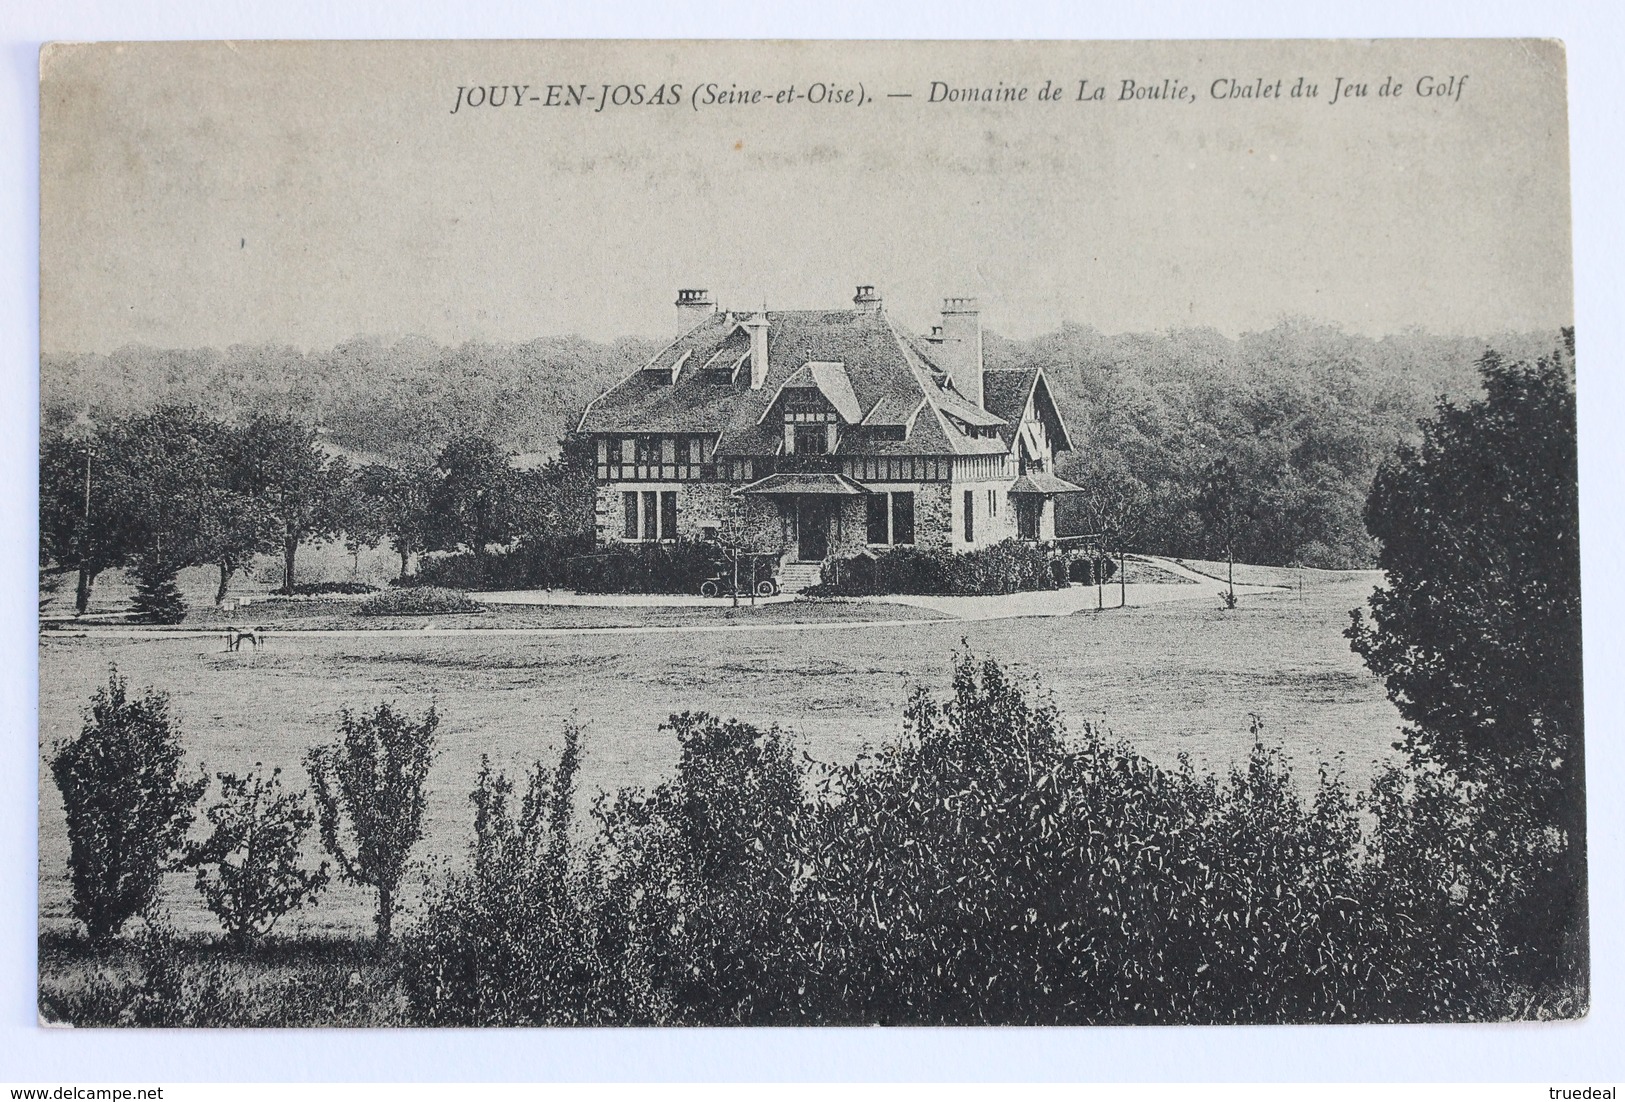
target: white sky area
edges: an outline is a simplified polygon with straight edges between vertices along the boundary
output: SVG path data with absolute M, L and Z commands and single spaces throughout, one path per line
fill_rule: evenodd
M 1020 338 L 1078 321 L 1111 332 L 1209 325 L 1232 335 L 1300 315 L 1374 335 L 1415 327 L 1475 334 L 1573 323 L 1564 66 L 1558 45 L 1445 41 L 1409 43 L 807 44 L 582 44 L 196 45 L 66 49 L 47 58 L 42 103 L 42 350 L 107 351 L 131 342 L 176 347 L 271 341 L 318 349 L 357 335 L 421 335 L 445 342 L 578 333 L 596 339 L 671 331 L 678 287 L 708 288 L 728 308 L 846 308 L 857 283 L 873 283 L 904 325 L 928 327 L 943 295 L 979 295 L 987 327 Z M 646 95 L 671 81 L 684 86 L 680 107 L 453 109 L 461 85 L 579 85 L 645 84 Z M 864 107 L 801 104 L 692 108 L 695 84 L 752 89 L 865 88 Z M 928 103 L 933 79 L 956 87 L 1031 86 L 1025 104 Z M 1119 101 L 1123 80 L 1187 85 L 1192 102 Z M 1214 80 L 1281 82 L 1282 100 L 1212 99 Z M 1418 80 L 1467 75 L 1459 98 L 1417 96 Z M 1366 83 L 1366 98 L 1328 103 L 1336 79 Z M 1318 102 L 1287 96 L 1299 75 L 1321 87 Z M 1106 102 L 1076 102 L 1078 81 L 1106 87 Z M 1067 90 L 1059 103 L 1032 99 L 1047 79 Z M 1376 96 L 1388 76 L 1405 87 L 1398 99 Z

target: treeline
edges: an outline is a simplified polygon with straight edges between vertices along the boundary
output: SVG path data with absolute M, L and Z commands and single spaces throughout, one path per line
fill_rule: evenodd
M 79 421 L 42 431 L 40 460 L 41 562 L 46 569 L 78 571 L 76 609 L 86 611 L 97 575 L 110 568 L 128 568 L 136 579 L 135 613 L 150 622 L 176 623 L 186 615 L 175 577 L 186 566 L 211 565 L 220 572 L 216 603 L 224 602 L 232 575 L 248 569 L 257 554 L 279 554 L 283 561 L 283 594 L 297 593 L 297 552 L 306 541 L 343 538 L 352 550 L 388 542 L 399 556 L 403 582 L 412 556 L 428 551 L 462 551 L 474 583 L 485 581 L 493 554 L 518 561 L 555 558 L 561 549 L 578 550 L 592 523 L 592 480 L 586 457 L 572 446 L 538 469 L 519 469 L 495 443 L 477 436 L 454 437 L 425 461 L 357 465 L 325 446 L 320 428 L 293 417 L 263 413 L 232 421 L 205 414 L 195 407 L 165 405 L 147 412 L 96 422 Z
M 62 426 L 85 413 L 98 420 L 145 413 L 162 404 L 191 406 L 216 420 L 241 421 L 256 416 L 299 416 L 321 422 L 331 444 L 406 464 L 429 462 L 456 437 L 483 437 L 509 453 L 553 453 L 561 436 L 573 429 L 588 402 L 659 349 L 660 341 L 629 338 L 605 344 L 574 337 L 543 338 L 521 343 L 472 341 L 451 348 L 417 336 L 392 340 L 360 336 L 330 349 L 309 352 L 278 345 L 235 345 L 227 348 L 167 349 L 128 345 L 109 354 L 54 354 L 42 358 L 41 397 L 46 427 Z
M 1097 533 L 1142 552 L 1224 559 L 1227 543 L 1236 558 L 1266 564 L 1346 568 L 1371 566 L 1375 550 L 1359 513 L 1378 465 L 1417 436 L 1416 425 L 1440 395 L 1466 399 L 1479 393 L 1475 367 L 1488 341 L 1411 332 L 1375 339 L 1305 322 L 1287 322 L 1233 340 L 1206 328 L 1110 336 L 1076 324 L 1024 342 L 986 335 L 988 367 L 1044 366 L 1074 438 L 1075 450 L 1063 460 L 1062 474 L 1095 492 L 1060 499 L 1062 533 Z M 449 348 L 421 338 L 358 338 L 328 350 L 305 352 L 279 345 L 180 350 L 127 347 L 109 354 L 47 355 L 41 364 L 44 425 L 54 430 L 84 415 L 101 420 L 147 413 L 160 404 L 190 405 L 209 417 L 233 423 L 294 412 L 321 422 L 329 445 L 406 467 L 431 462 L 454 438 L 479 437 L 510 453 L 553 453 L 589 401 L 656 351 L 660 341 L 628 339 L 602 344 L 578 338 L 548 338 L 523 343 L 471 342 Z M 1557 339 L 1555 333 L 1496 337 L 1495 346 L 1513 359 L 1538 356 Z
M 1076 324 L 1023 343 L 988 335 L 985 354 L 990 367 L 1044 366 L 1076 446 L 1062 461 L 1061 474 L 1092 492 L 1059 498 L 1061 530 L 1124 537 L 1132 550 L 1215 560 L 1233 556 L 1247 562 L 1341 569 L 1372 566 L 1376 547 L 1360 518 L 1377 466 L 1418 437 L 1417 425 L 1440 396 L 1469 400 L 1480 392 L 1477 366 L 1490 341 L 1410 332 L 1376 339 L 1345 332 L 1334 326 L 1291 321 L 1232 340 L 1207 328 L 1111 336 Z M 1558 342 L 1556 332 L 1496 337 L 1493 345 L 1508 358 L 1535 358 Z

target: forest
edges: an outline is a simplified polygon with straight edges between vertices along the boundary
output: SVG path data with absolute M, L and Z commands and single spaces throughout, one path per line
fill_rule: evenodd
M 1417 437 L 1417 423 L 1441 396 L 1468 401 L 1479 393 L 1477 362 L 1490 345 L 1512 359 L 1538 356 L 1558 342 L 1555 332 L 1446 337 L 1415 331 L 1373 339 L 1323 324 L 1294 320 L 1232 339 L 1208 328 L 1111 336 L 1077 324 L 1021 342 L 988 332 L 984 351 L 989 369 L 1043 364 L 1075 441 L 1060 473 L 1086 487 L 1108 485 L 1130 505 L 1113 520 L 1124 543 L 1139 551 L 1186 556 L 1329 568 L 1370 567 L 1376 551 L 1359 515 L 1378 465 Z M 411 468 L 433 461 L 452 440 L 477 436 L 531 466 L 553 457 L 586 403 L 658 350 L 658 340 L 627 338 L 604 344 L 572 336 L 520 343 L 470 342 L 450 348 L 422 338 L 356 338 L 328 350 L 302 351 L 285 345 L 169 350 L 130 346 L 108 354 L 47 354 L 42 362 L 42 417 L 46 432 L 83 420 L 98 422 L 141 414 L 161 405 L 184 405 L 223 422 L 286 416 L 321 424 L 325 444 L 361 465 L 380 462 Z M 1073 495 L 1059 517 L 1062 533 L 1100 532 L 1086 495 Z M 1215 481 L 1223 482 L 1219 503 L 1230 524 L 1215 524 Z

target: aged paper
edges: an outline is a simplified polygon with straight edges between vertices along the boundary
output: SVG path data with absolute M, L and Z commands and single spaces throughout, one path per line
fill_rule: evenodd
M 1494 1020 L 1578 1017 L 1589 1007 L 1566 75 L 1554 41 L 1248 42 L 558 42 L 61 44 L 41 54 L 40 1019 L 82 1025 L 1112 1024 Z

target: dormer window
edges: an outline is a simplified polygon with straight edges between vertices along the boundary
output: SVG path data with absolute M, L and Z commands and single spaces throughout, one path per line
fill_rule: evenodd
M 811 455 L 827 454 L 829 450 L 829 426 L 822 424 L 798 424 L 793 426 L 792 452 L 796 454 Z

